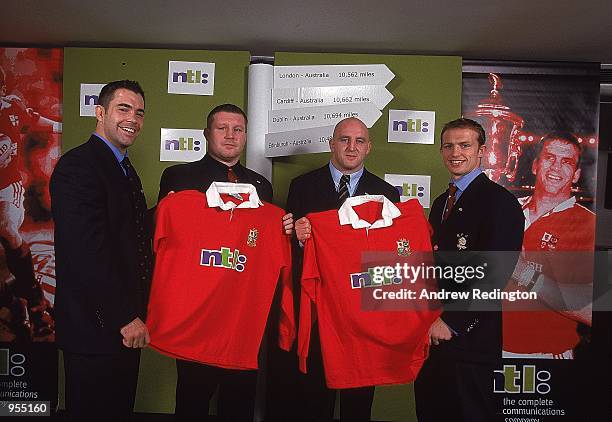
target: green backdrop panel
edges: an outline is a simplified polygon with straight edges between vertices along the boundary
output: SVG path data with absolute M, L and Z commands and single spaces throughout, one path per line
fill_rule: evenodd
M 244 108 L 246 104 L 246 74 L 250 59 L 249 52 L 230 52 L 183 50 L 66 48 L 65 52 L 64 75 L 64 132 L 62 138 L 64 152 L 86 141 L 95 128 L 95 117 L 79 117 L 80 83 L 104 83 L 119 79 L 132 79 L 140 82 L 145 92 L 146 100 L 146 114 L 144 127 L 135 143 L 130 149 L 130 158 L 141 178 L 149 207 L 156 203 L 161 173 L 164 168 L 176 163 L 159 162 L 160 128 L 180 128 L 193 129 L 204 128 L 207 114 L 215 106 L 222 103 L 233 103 Z M 171 60 L 215 63 L 214 96 L 167 94 L 168 62 Z
M 448 179 L 448 174 L 443 166 L 439 153 L 439 136 L 443 123 L 461 116 L 461 71 L 462 61 L 460 57 L 450 56 L 435 57 L 431 56 L 412 56 L 361 54 L 293 53 L 282 52 L 275 55 L 275 65 L 386 64 L 396 77 L 386 86 L 394 98 L 385 108 L 381 117 L 370 130 L 373 146 L 372 150 L 366 160 L 366 168 L 381 177 L 386 173 L 432 175 L 431 190 L 432 199 L 445 189 Z M 387 142 L 388 109 L 436 111 L 435 145 L 392 143 Z M 273 184 L 275 195 L 275 202 L 284 205 L 286 200 L 289 184 L 292 178 L 323 165 L 329 160 L 329 153 L 321 153 L 279 158 L 275 159 L 273 166 Z
M 160 128 L 182 128 L 193 129 L 204 128 L 207 114 L 216 105 L 229 102 L 244 108 L 246 104 L 246 83 L 250 54 L 246 52 L 138 49 L 66 48 L 64 59 L 64 120 L 62 146 L 64 152 L 86 141 L 95 128 L 95 117 L 79 117 L 80 83 L 103 83 L 120 79 L 132 79 L 140 82 L 145 92 L 146 100 L 146 114 L 144 127 L 135 143 L 130 149 L 130 158 L 141 177 L 149 208 L 156 204 L 161 173 L 167 167 L 176 163 L 159 161 L 160 141 Z M 136 405 L 136 412 L 173 412 L 176 375 L 174 361 L 151 350 L 144 350 L 142 356 Z M 167 94 L 168 62 L 170 61 L 215 62 L 215 80 L 214 95 L 210 96 Z
M 440 157 L 440 131 L 445 122 L 461 116 L 462 61 L 460 57 L 406 56 L 363 54 L 294 53 L 282 52 L 275 55 L 275 65 L 323 65 L 346 64 L 386 64 L 396 77 L 386 86 L 394 98 L 383 111 L 383 114 L 370 130 L 373 145 L 372 150 L 366 160 L 366 168 L 381 177 L 386 173 L 421 175 L 431 175 L 431 200 L 445 189 L 449 177 Z M 388 109 L 436 111 L 435 145 L 387 143 Z M 373 420 L 388 421 L 416 421 L 412 385 L 377 388 L 372 414 Z M 292 178 L 323 165 L 329 161 L 329 153 L 320 153 L 278 158 L 273 162 L 273 184 L 276 203 L 285 204 L 289 184 Z

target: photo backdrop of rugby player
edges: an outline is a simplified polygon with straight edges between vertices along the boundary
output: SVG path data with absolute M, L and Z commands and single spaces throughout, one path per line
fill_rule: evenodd
M 463 114 L 480 122 L 487 132 L 487 149 L 481 165 L 488 176 L 514 193 L 521 203 L 526 218 L 522 260 L 524 267 L 523 275 L 515 273 L 506 290 L 536 291 L 537 301 L 503 301 L 504 364 L 492 377 L 494 391 L 504 398 L 501 414 L 512 416 L 548 416 L 542 420 L 580 420 L 590 408 L 584 405 L 590 399 L 592 389 L 586 379 L 593 353 L 591 339 L 593 284 L 593 256 L 595 233 L 595 206 L 599 95 L 599 64 L 586 64 L 477 62 L 464 62 L 462 105 Z
M 53 223 L 51 218 L 48 186 L 50 175 L 59 156 L 62 127 L 62 97 L 63 49 L 15 48 L 0 48 L 0 221 L 0 384 L 0 400 L 57 401 L 57 355 L 53 314 L 55 283 L 55 271 L 53 241 Z

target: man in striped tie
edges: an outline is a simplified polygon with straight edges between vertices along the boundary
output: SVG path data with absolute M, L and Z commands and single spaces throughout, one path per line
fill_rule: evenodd
M 287 203 L 287 211 L 293 214 L 296 223 L 295 228 L 298 242 L 294 242 L 293 266 L 295 281 L 301 277 L 302 244 L 310 235 L 310 222 L 304 216 L 308 213 L 338 209 L 348 197 L 368 194 L 385 196 L 393 202 L 399 202 L 399 192 L 391 185 L 364 168 L 365 159 L 372 149 L 372 142 L 366 125 L 357 118 L 351 117 L 341 121 L 335 126 L 332 138 L 329 143 L 331 152 L 330 161 L 324 166 L 293 179 L 290 186 Z M 274 421 L 294 420 L 313 421 L 332 421 L 337 390 L 331 390 L 326 387 L 317 328 L 315 323 L 312 335 L 309 368 L 308 374 L 299 374 L 295 362 L 295 355 L 271 347 L 269 363 L 268 410 L 267 420 Z M 374 386 L 340 391 L 341 413 L 343 420 L 369 420 L 374 391 Z M 294 293 L 299 297 L 299 292 Z
M 468 268 L 487 267 L 483 277 L 463 281 L 445 275 L 437 278 L 439 290 L 451 292 L 461 291 L 468 292 L 469 299 L 444 302 L 442 315 L 432 324 L 429 332 L 431 346 L 428 359 L 424 364 L 415 383 L 416 412 L 419 422 L 434 422 L 446 420 L 473 422 L 488 422 L 500 420 L 497 413 L 499 407 L 492 389 L 494 371 L 500 366 L 502 325 L 500 301 L 481 300 L 469 293 L 476 290 L 491 291 L 495 288 L 503 289 L 516 264 L 522 243 L 524 218 L 520 205 L 512 193 L 490 180 L 480 168 L 482 158 L 486 151 L 486 132 L 480 124 L 470 119 L 460 118 L 445 124 L 441 131 L 440 154 L 450 178 L 449 188 L 432 202 L 429 221 L 433 229 L 432 242 L 437 267 Z

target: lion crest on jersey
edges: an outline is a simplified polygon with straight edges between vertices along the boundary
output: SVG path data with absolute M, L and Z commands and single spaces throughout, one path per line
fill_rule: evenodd
M 247 241 L 247 245 L 250 247 L 255 247 L 257 246 L 258 234 L 258 230 L 255 228 L 251 228 L 248 235 Z
M 398 256 L 407 257 L 411 255 L 411 250 L 409 240 L 408 240 L 404 238 L 400 238 L 397 242 L 397 250 Z
M 552 234 L 545 231 L 541 239 L 541 246 L 540 244 L 541 249 L 550 250 L 555 250 L 558 242 L 559 238 Z

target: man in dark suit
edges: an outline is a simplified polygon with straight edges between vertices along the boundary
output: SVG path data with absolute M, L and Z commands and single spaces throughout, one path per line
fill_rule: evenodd
M 101 91 L 96 112 L 96 130 L 87 142 L 73 149 L 61 157 L 51 177 L 50 188 L 55 231 L 57 285 L 56 296 L 57 344 L 63 350 L 66 384 L 66 409 L 70 420 L 79 421 L 97 419 L 127 420 L 133 410 L 141 348 L 149 343 L 149 335 L 144 323 L 151 262 L 150 237 L 145 224 L 146 204 L 139 179 L 127 156 L 127 150 L 135 141 L 143 125 L 145 109 L 144 93 L 138 82 L 124 80 L 108 83 Z
M 457 119 L 446 124 L 442 131 L 441 153 L 443 161 L 451 176 L 448 190 L 434 200 L 429 218 L 433 230 L 432 243 L 437 265 L 469 266 L 473 267 L 484 266 L 485 278 L 474 283 L 468 281 L 460 282 L 451 278 L 438 279 L 440 291 L 467 291 L 473 293 L 475 288 L 490 291 L 503 288 L 516 263 L 522 246 L 524 218 L 519 204 L 515 197 L 504 188 L 489 180 L 480 168 L 480 162 L 485 150 L 485 132 L 477 122 L 467 119 Z M 490 422 L 498 419 L 493 394 L 493 372 L 501 361 L 501 317 L 499 300 L 490 301 L 476 300 L 472 294 L 471 299 L 445 303 L 442 315 L 430 328 L 431 351 L 415 383 L 418 422 L 447 420 L 477 422 Z
M 296 230 L 297 240 L 302 244 L 310 235 L 310 224 L 305 215 L 309 213 L 337 209 L 347 197 L 368 194 L 385 196 L 393 202 L 399 202 L 400 198 L 397 189 L 364 168 L 364 161 L 372 146 L 368 130 L 361 120 L 354 118 L 348 118 L 339 122 L 334 129 L 333 136 L 330 142 L 331 157 L 329 164 L 293 179 L 289 189 L 287 204 L 287 211 L 293 214 L 296 221 Z M 333 419 L 336 391 L 326 388 L 318 331 L 315 324 L 312 335 L 308 375 L 298 374 L 295 358 L 280 350 L 272 350 L 270 381 L 269 385 L 271 396 L 267 403 L 269 417 L 273 420 L 329 421 Z M 369 421 L 374 392 L 374 386 L 340 391 L 341 419 L 355 421 L 362 420 Z M 298 287 L 301 274 L 302 250 L 296 241 L 293 254 L 294 282 Z M 297 298 L 299 298 L 299 288 L 295 288 Z
M 246 134 L 247 116 L 241 108 L 232 104 L 225 104 L 215 107 L 207 116 L 207 126 L 204 131 L 207 142 L 207 154 L 199 161 L 171 166 L 163 172 L 160 182 L 159 201 L 171 192 L 191 189 L 205 192 L 213 181 L 248 183 L 254 185 L 260 198 L 267 202 L 272 202 L 273 196 L 272 185 L 267 179 L 255 172 L 241 165 L 240 156 L 246 144 L 247 138 Z M 208 402 L 219 385 L 217 414 L 221 419 L 236 422 L 253 420 L 254 412 L 257 371 L 220 368 L 180 359 L 176 359 L 177 371 L 176 404 L 175 413 L 179 420 L 192 420 L 203 417 L 202 412 L 208 410 Z M 285 232 L 290 235 L 293 231 L 293 221 L 290 213 L 283 217 L 283 224 Z

